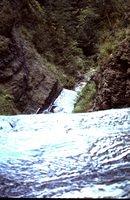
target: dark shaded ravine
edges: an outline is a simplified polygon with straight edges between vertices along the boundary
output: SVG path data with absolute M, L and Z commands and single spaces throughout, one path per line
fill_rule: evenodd
M 31 115 L 4 116 L 0 116 L 0 197 L 37 197 L 35 198 L 42 197 L 62 197 L 83 197 L 102 198 L 106 197 L 115 198 L 130 198 L 130 108 L 124 109 L 114 109 L 89 113 L 75 114 L 63 113 Z

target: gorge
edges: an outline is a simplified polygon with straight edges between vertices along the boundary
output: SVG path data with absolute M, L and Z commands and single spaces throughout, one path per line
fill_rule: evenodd
M 126 199 L 130 198 L 130 28 L 129 24 L 130 12 L 130 8 L 129 1 L 123 0 L 45 0 L 0 0 L 0 7 L 0 116 L 0 197 L 15 198 L 113 198 Z
M 87 1 L 83 0 L 79 1 L 68 0 L 56 1 L 52 0 L 48 1 L 26 0 L 19 0 L 15 1 L 7 0 L 1 0 L 0 5 L 1 9 L 0 22 L 0 114 L 6 115 L 11 114 L 34 114 L 40 106 L 46 109 L 51 102 L 57 97 L 63 88 L 68 89 L 72 89 L 76 83 L 82 80 L 83 76 L 88 74 L 93 68 L 96 73 L 89 85 L 89 88 L 86 88 L 77 105 L 76 112 L 84 112 L 116 108 L 129 107 L 130 103 L 130 80 L 129 76 L 130 66 L 130 58 L 129 51 L 130 47 L 129 18 L 129 2 L 122 0 L 113 0 L 109 1 L 104 0 L 94 1 L 95 0 Z

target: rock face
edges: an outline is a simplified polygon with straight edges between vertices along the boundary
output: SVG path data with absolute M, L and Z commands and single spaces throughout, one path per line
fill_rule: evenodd
M 93 103 L 93 107 L 92 110 L 103 110 L 107 109 L 116 108 L 129 107 L 130 105 L 130 40 L 127 38 L 120 44 L 118 49 L 117 50 L 113 55 L 110 55 L 109 59 L 101 66 L 100 70 L 93 78 L 96 84 L 97 88 L 97 92 Z
M 59 93 L 61 88 L 58 83 L 57 79 L 52 75 L 44 64 L 40 55 L 36 51 L 32 44 L 24 38 L 20 32 L 19 28 L 14 29 L 12 32 L 12 37 L 11 39 L 1 36 L 6 46 L 3 54 L 3 58 L 1 62 L 0 71 L 0 85 L 5 85 L 13 96 L 14 97 L 14 101 L 18 110 L 23 113 L 34 113 L 38 108 L 42 106 L 44 107 L 48 105 Z
M 5 0 L 1 2 L 2 6 L 2 13 L 4 18 L 0 19 L 1 23 L 0 24 L 1 29 L 0 30 L 0 88 L 8 89 L 9 92 L 12 96 L 17 109 L 21 113 L 35 113 L 38 108 L 41 107 L 46 108 L 54 98 L 56 98 L 60 91 L 61 91 L 61 87 L 54 75 L 53 75 L 45 65 L 43 61 L 43 57 L 39 54 L 31 41 L 24 36 L 27 34 L 23 34 L 23 25 L 20 20 L 16 23 L 16 18 L 18 15 L 18 10 L 13 7 L 13 2 Z M 19 6 L 23 6 L 18 0 L 17 3 L 19 2 Z M 11 17 L 15 19 L 12 23 Z M 25 1 L 21 1 L 22 3 Z

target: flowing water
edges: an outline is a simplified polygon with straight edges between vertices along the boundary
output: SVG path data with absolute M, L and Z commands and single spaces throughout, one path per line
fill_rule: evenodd
M 75 198 L 79 197 L 94 198 L 103 198 L 107 197 L 114 198 L 130 198 L 130 108 L 120 109 L 114 109 L 89 113 L 84 113 L 72 114 L 73 104 L 77 96 L 76 91 L 63 90 L 59 98 L 56 100 L 58 109 L 57 110 L 58 113 L 40 114 L 9 116 L 0 116 L 0 197 L 6 197 L 47 198 Z
M 57 99 L 51 104 L 50 105 L 47 109 L 42 112 L 44 113 L 62 113 L 60 112 L 65 113 L 72 113 L 72 112 L 74 108 L 74 104 L 75 104 L 80 92 L 81 92 L 81 91 L 86 84 L 86 83 L 87 82 L 83 81 L 79 83 L 77 83 L 77 84 L 74 89 L 75 90 L 69 90 L 64 88 L 61 92 Z

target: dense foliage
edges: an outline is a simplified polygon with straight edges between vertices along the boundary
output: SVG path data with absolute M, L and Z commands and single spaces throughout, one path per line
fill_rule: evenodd
M 71 88 L 74 86 L 75 82 L 82 78 L 82 74 L 86 74 L 90 68 L 99 68 L 102 61 L 115 50 L 119 42 L 126 37 L 126 33 L 128 29 L 129 11 L 128 1 L 122 0 L 53 0 L 1 0 L 0 5 L 1 9 L 0 22 L 0 35 L 7 40 L 12 37 L 12 32 L 15 27 L 20 27 L 20 30 L 26 40 L 32 43 L 37 52 L 41 55 L 45 64 L 66 88 Z M 0 42 L 0 54 L 1 55 L 0 61 L 6 53 L 3 44 L 8 43 L 2 39 Z M 81 110 L 84 110 L 85 104 Z M 85 93 L 82 97 L 85 98 Z

